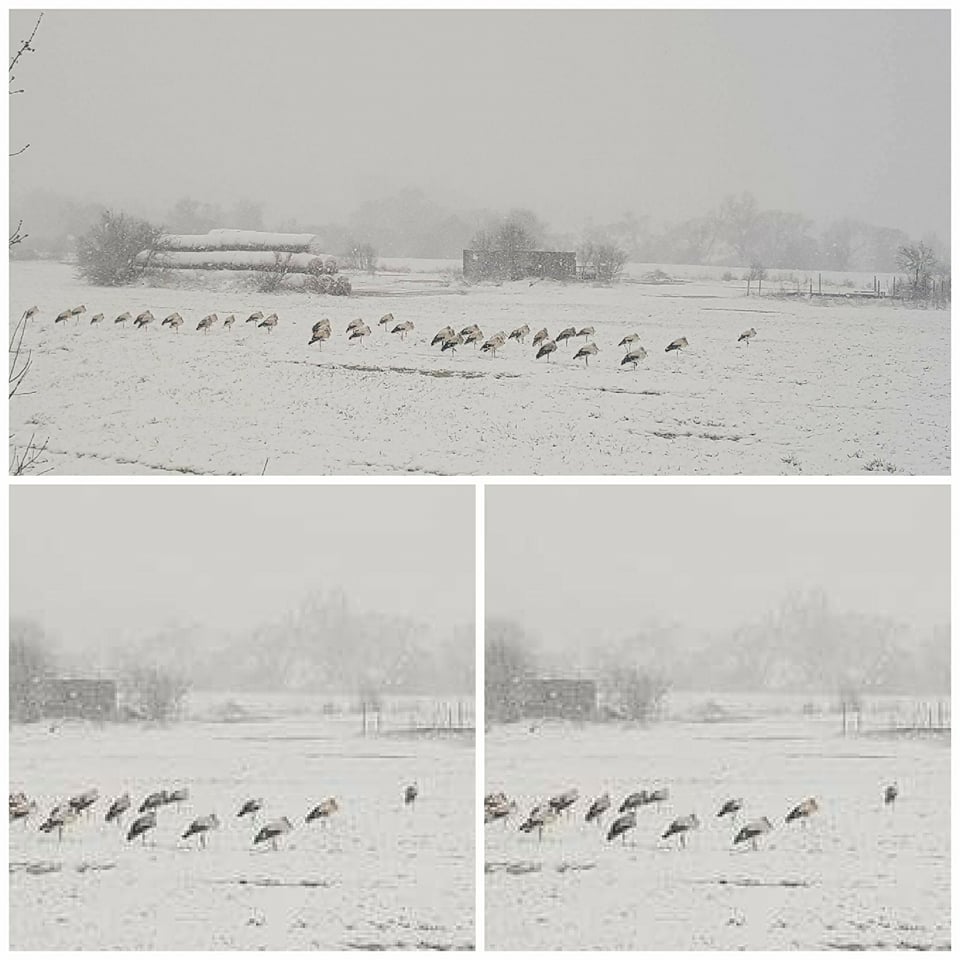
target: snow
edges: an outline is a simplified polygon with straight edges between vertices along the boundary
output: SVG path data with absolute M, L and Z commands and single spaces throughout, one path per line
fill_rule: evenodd
M 572 814 L 548 829 L 542 842 L 517 830 L 520 819 L 486 826 L 485 944 L 491 950 L 588 949 L 687 950 L 875 948 L 950 948 L 950 798 L 949 741 L 839 736 L 839 721 L 771 718 L 743 723 L 662 724 L 645 730 L 547 723 L 532 733 L 524 724 L 493 728 L 485 737 L 485 791 L 503 790 L 518 801 L 520 818 L 536 803 L 576 785 L 582 795 Z M 672 797 L 660 812 L 650 806 L 638 812 L 638 825 L 625 846 L 582 818 L 592 798 L 609 789 L 615 807 L 631 791 L 668 786 Z M 758 851 L 731 849 L 734 828 L 715 815 L 727 798 L 744 797 L 744 820 L 767 815 L 776 827 Z M 702 824 L 685 849 L 658 839 L 672 819 L 696 811 Z M 806 828 L 784 825 L 784 815 L 811 794 L 822 806 Z M 901 792 L 894 811 L 883 807 L 883 787 L 896 780 Z
M 211 230 L 206 234 L 184 235 L 169 234 L 161 236 L 160 243 L 172 249 L 187 250 L 260 249 L 264 248 L 283 249 L 298 249 L 311 246 L 315 239 L 312 234 L 283 233 L 222 228 Z
M 76 279 L 68 265 L 12 262 L 12 323 L 34 302 L 41 308 L 26 334 L 34 361 L 23 393 L 11 402 L 11 427 L 21 444 L 33 434 L 49 441 L 48 467 L 55 473 L 177 471 L 216 474 L 260 474 L 268 457 L 270 474 L 628 474 L 940 474 L 949 474 L 949 311 L 910 309 L 890 303 L 855 304 L 743 296 L 742 283 L 703 279 L 661 286 L 627 282 L 610 288 L 542 282 L 467 287 L 440 274 L 351 275 L 355 296 L 342 298 L 296 292 L 263 296 L 215 273 L 189 288 L 93 288 Z M 476 322 L 487 335 L 527 323 L 531 329 L 592 325 L 600 352 L 586 368 L 572 357 L 583 340 L 559 348 L 552 361 L 536 361 L 533 347 L 511 342 L 494 358 L 467 346 L 452 357 L 429 345 L 434 333 L 448 323 L 458 329 Z M 621 366 L 620 338 L 635 330 L 650 355 L 637 371 Z M 113 316 L 151 308 L 158 321 L 146 331 L 113 325 Z M 234 329 L 197 333 L 195 324 L 210 311 L 238 316 Z M 387 312 L 416 326 L 403 343 L 375 322 Z M 312 324 L 328 316 L 335 335 L 322 349 L 307 346 Z M 374 330 L 365 347 L 348 342 L 344 328 L 358 315 Z M 272 335 L 242 321 L 256 309 L 281 317 Z M 88 308 L 80 323 L 53 324 L 58 312 L 81 302 Z M 179 335 L 160 327 L 158 320 L 176 309 L 187 321 Z M 685 335 L 691 346 L 681 354 L 663 352 L 667 342 Z M 739 333 L 752 325 L 759 333 L 748 345 L 737 344 Z M 98 327 L 87 322 L 98 311 L 107 319 Z
M 359 724 L 300 714 L 272 719 L 229 723 L 188 722 L 163 728 L 65 723 L 51 734 L 46 723 L 12 727 L 10 741 L 11 790 L 22 789 L 39 802 L 41 816 L 67 796 L 96 785 L 102 794 L 93 816 L 68 829 L 62 844 L 37 830 L 39 820 L 10 827 L 10 945 L 12 949 L 304 950 L 362 948 L 471 948 L 474 942 L 474 751 L 465 737 L 358 736 Z M 192 794 L 180 813 L 172 806 L 160 810 L 153 844 L 126 843 L 124 832 L 102 820 L 111 799 L 127 789 L 136 804 L 154 789 L 187 786 Z M 234 816 L 245 798 L 259 796 L 267 802 L 260 822 L 286 815 L 296 826 L 277 851 L 252 849 L 253 827 Z M 217 811 L 222 825 L 203 850 L 179 837 L 193 818 Z M 313 805 L 332 794 L 342 806 L 327 828 L 302 820 Z M 413 780 L 421 789 L 415 808 L 404 807 L 402 790 Z

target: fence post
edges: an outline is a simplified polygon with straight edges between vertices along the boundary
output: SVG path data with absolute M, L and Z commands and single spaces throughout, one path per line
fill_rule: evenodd
M 362 703 L 362 735 L 365 736 L 367 731 L 366 702 L 365 699 Z

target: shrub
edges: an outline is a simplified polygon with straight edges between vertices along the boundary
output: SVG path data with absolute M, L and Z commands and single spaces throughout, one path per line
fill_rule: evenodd
M 117 286 L 131 283 L 140 277 L 148 266 L 161 234 L 160 228 L 146 221 L 107 210 L 101 216 L 100 222 L 80 237 L 77 242 L 77 251 L 79 270 L 82 277 L 92 284 L 104 286 Z M 148 250 L 148 254 L 142 261 L 138 259 L 138 254 Z
M 164 721 L 175 718 L 180 714 L 190 685 L 185 676 L 170 668 L 157 666 L 149 667 L 136 665 L 130 668 L 124 676 L 125 694 L 128 704 L 144 719 L 156 721 Z
M 258 291 L 262 293 L 276 293 L 282 285 L 289 271 L 292 254 L 288 253 L 284 255 L 274 252 L 274 264 L 258 271 L 256 275 L 256 286 Z

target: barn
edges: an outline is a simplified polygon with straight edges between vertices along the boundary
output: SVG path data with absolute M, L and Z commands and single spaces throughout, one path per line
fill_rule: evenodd
M 566 281 L 577 280 L 576 254 L 572 252 L 546 251 L 465 250 L 463 252 L 463 276 L 466 281 L 500 280 L 515 280 L 527 277 L 544 278 Z
M 589 679 L 555 678 L 535 678 L 526 682 L 523 689 L 521 710 L 525 717 L 550 718 L 574 720 L 590 720 L 596 716 L 597 706 L 597 686 L 596 681 Z
M 48 678 L 43 683 L 41 694 L 41 714 L 45 717 L 63 719 L 111 720 L 117 717 L 117 686 L 115 681 L 107 679 L 73 678 Z

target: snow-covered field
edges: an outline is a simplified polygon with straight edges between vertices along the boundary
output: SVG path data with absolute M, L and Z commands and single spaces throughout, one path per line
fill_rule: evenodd
M 815 720 L 784 717 L 725 723 L 665 723 L 645 730 L 546 723 L 532 731 L 524 724 L 494 727 L 486 736 L 486 791 L 503 791 L 518 801 L 519 812 L 511 822 L 486 826 L 485 944 L 491 950 L 578 949 L 948 949 L 950 944 L 950 739 L 840 737 L 838 718 Z M 591 799 L 608 789 L 616 806 L 631 791 L 667 786 L 672 796 L 662 809 L 643 807 L 628 845 L 604 840 L 610 813 L 602 830 L 583 821 Z M 733 828 L 715 817 L 725 799 L 743 796 L 746 819 L 768 815 L 776 829 L 758 850 L 732 850 Z M 516 828 L 532 805 L 573 786 L 582 794 L 573 814 L 548 828 L 542 842 Z M 703 824 L 684 850 L 658 839 L 672 819 L 695 811 Z M 784 815 L 811 794 L 822 806 L 806 828 L 784 825 Z M 893 780 L 902 792 L 894 810 L 883 807 L 883 790 Z
M 41 817 L 58 801 L 96 785 L 102 797 L 92 816 L 69 828 L 62 842 L 37 830 L 39 819 L 10 829 L 10 946 L 14 949 L 236 949 L 471 949 L 474 943 L 474 751 L 467 737 L 358 736 L 358 723 L 303 716 L 228 724 L 189 722 L 164 728 L 66 723 L 52 733 L 46 723 L 12 727 L 10 742 L 11 790 L 21 789 L 39 801 Z M 161 810 L 153 844 L 126 843 L 123 832 L 102 819 L 111 799 L 127 789 L 136 803 L 153 790 L 188 786 L 192 797 L 179 812 L 172 805 Z M 245 798 L 259 796 L 267 802 L 260 822 L 286 815 L 296 826 L 277 851 L 252 849 L 253 827 L 234 816 Z M 192 818 L 216 811 L 222 823 L 204 851 L 179 837 Z M 310 807 L 332 794 L 342 806 L 327 828 L 303 823 Z M 404 807 L 403 790 L 413 780 L 421 790 L 414 808 Z
M 481 474 L 949 474 L 949 311 L 907 309 L 890 303 L 854 304 L 744 296 L 743 283 L 707 277 L 664 286 L 628 281 L 611 288 L 541 282 L 466 287 L 438 271 L 354 276 L 355 297 L 321 297 L 298 292 L 264 296 L 240 288 L 234 278 L 209 291 L 184 282 L 175 288 L 95 288 L 80 282 L 69 265 L 14 261 L 11 265 L 11 323 L 33 303 L 41 307 L 25 338 L 34 362 L 22 392 L 11 401 L 11 428 L 21 446 L 32 436 L 48 442 L 47 467 L 58 474 L 188 472 L 216 474 Z M 475 323 L 488 335 L 527 323 L 531 329 L 594 326 L 599 353 L 587 368 L 572 356 L 584 340 L 560 347 L 551 362 L 536 359 L 533 347 L 510 342 L 495 358 L 466 346 L 450 357 L 429 344 L 437 329 Z M 621 366 L 620 339 L 635 331 L 650 354 L 637 371 Z M 145 331 L 112 323 L 118 313 L 150 309 L 158 319 Z M 197 321 L 209 312 L 239 317 L 234 329 L 196 333 Z M 324 349 L 307 346 L 313 322 L 329 316 L 335 333 Z M 375 322 L 387 312 L 416 326 L 404 343 Z M 344 329 L 358 315 L 374 330 L 365 347 L 348 343 Z M 272 335 L 242 321 L 253 310 L 279 313 L 280 323 Z M 57 312 L 83 302 L 88 310 L 79 323 L 53 324 Z M 177 309 L 187 320 L 179 335 L 159 326 L 159 320 Z M 684 335 L 691 346 L 680 355 L 663 351 L 667 343 Z M 736 341 L 741 331 L 753 325 L 758 335 L 748 346 Z M 107 319 L 97 327 L 88 321 L 100 311 Z

